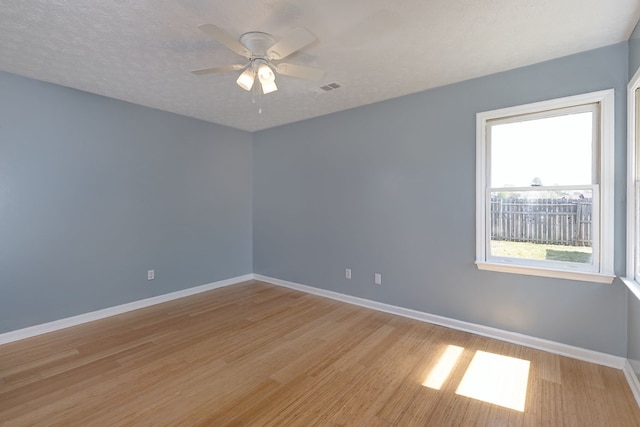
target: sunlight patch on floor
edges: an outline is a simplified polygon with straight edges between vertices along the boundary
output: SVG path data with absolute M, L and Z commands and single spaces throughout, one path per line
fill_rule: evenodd
M 456 394 L 519 411 L 524 413 L 527 389 L 530 361 L 481 351 L 477 351 L 472 360 L 457 390 Z
M 424 386 L 434 389 L 439 390 L 447 379 L 455 366 L 464 349 L 464 348 L 452 345 L 448 345 L 445 351 L 434 368 L 431 371 L 423 383 Z

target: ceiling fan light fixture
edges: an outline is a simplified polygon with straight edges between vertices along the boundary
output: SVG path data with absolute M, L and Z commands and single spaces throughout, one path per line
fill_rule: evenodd
M 255 75 L 252 67 L 249 67 L 239 76 L 236 82 L 240 87 L 249 92 L 253 86 L 255 78 Z
M 263 93 L 266 94 L 273 92 L 278 90 L 277 86 L 274 79 L 274 81 L 261 82 Z
M 264 95 L 275 91 L 278 89 L 275 80 L 275 75 L 272 69 L 265 63 L 261 63 L 258 68 L 258 72 L 257 72 L 262 88 Z
M 273 70 L 265 63 L 261 61 L 261 62 L 258 68 L 258 75 L 260 79 L 261 82 L 265 80 L 272 81 L 270 80 L 275 80 L 275 76 Z

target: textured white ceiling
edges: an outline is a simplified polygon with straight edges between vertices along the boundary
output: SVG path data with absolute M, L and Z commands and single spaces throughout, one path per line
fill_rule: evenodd
M 434 87 L 567 55 L 627 40 L 640 15 L 640 0 L 410 0 L 394 2 L 375 0 L 3 0 L 0 4 L 0 70 L 250 131 L 260 130 L 428 89 Z M 314 33 L 319 40 L 286 61 L 326 69 L 326 77 L 319 83 L 283 76 L 276 77 L 280 91 L 255 99 L 262 105 L 262 115 L 252 100 L 252 94 L 241 89 L 234 83 L 240 71 L 197 77 L 188 70 L 237 63 L 243 59 L 198 30 L 197 25 L 210 22 L 237 36 L 249 31 L 263 31 L 280 38 L 297 25 Z M 343 88 L 322 94 L 316 93 L 317 88 L 329 82 L 339 82 Z

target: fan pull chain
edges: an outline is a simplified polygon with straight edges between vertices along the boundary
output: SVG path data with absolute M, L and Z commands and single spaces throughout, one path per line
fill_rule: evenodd
M 258 114 L 261 115 L 262 113 L 262 109 L 261 105 L 262 97 L 262 92 L 259 86 L 260 85 L 254 85 L 254 87 L 252 99 L 252 103 L 256 105 L 256 96 L 257 94 L 257 98 Z

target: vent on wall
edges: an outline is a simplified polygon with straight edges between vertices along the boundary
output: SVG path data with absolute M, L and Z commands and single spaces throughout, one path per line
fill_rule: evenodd
M 343 87 L 342 85 L 336 82 L 332 82 L 318 88 L 313 89 L 312 91 L 318 93 L 324 93 L 332 91 L 339 88 Z

